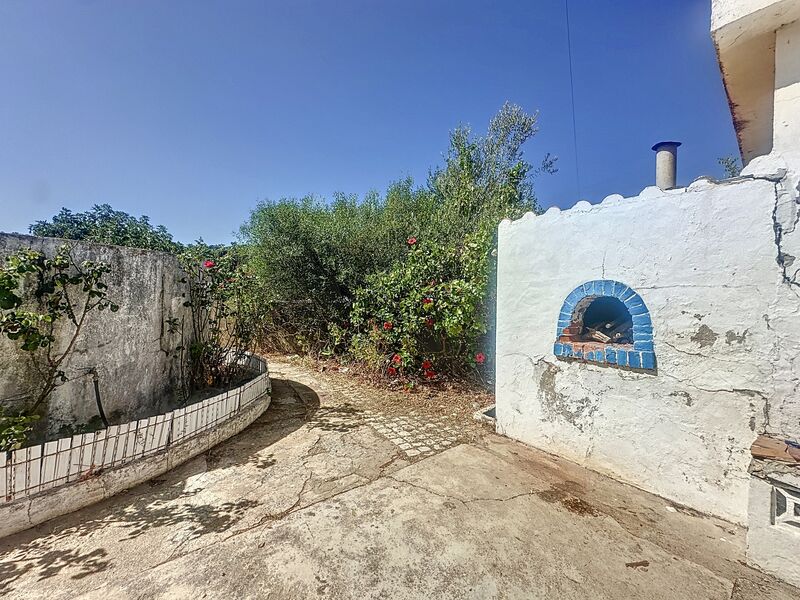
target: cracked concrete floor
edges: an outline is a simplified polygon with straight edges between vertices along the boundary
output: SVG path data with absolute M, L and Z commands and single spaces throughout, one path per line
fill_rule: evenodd
M 727 522 L 695 515 L 664 500 L 490 433 L 431 452 L 409 455 L 373 403 L 366 409 L 357 398 L 380 392 L 353 389 L 292 364 L 274 363 L 274 404 L 255 424 L 234 438 L 168 474 L 107 501 L 0 541 L 0 595 L 16 598 L 405 598 L 687 598 L 796 599 L 799 591 L 742 565 L 745 532 Z M 444 439 L 451 439 L 453 426 L 441 425 Z M 435 445 L 437 437 L 426 428 L 427 443 Z M 410 422 L 425 421 L 417 413 Z

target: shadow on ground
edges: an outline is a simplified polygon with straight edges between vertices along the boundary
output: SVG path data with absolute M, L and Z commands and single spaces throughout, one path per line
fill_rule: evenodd
M 158 478 L 144 483 L 120 495 L 0 541 L 0 596 L 11 593 L 17 580 L 26 575 L 43 582 L 69 569 L 71 579 L 81 579 L 103 571 L 114 565 L 105 548 L 81 551 L 81 540 L 101 528 L 115 526 L 122 534 L 120 541 L 133 540 L 153 529 L 178 526 L 182 532 L 181 545 L 209 534 L 223 532 L 241 520 L 245 513 L 259 505 L 257 501 L 245 499 L 215 504 L 199 504 L 189 502 L 202 490 L 186 485 L 193 477 L 224 467 L 249 464 L 261 469 L 272 467 L 276 462 L 270 455 L 264 456 L 263 450 L 305 425 L 324 429 L 330 426 L 330 415 L 319 414 L 319 397 L 311 388 L 293 381 L 272 379 L 273 400 L 269 409 L 249 427 L 206 453 L 204 462 L 196 459 Z M 56 540 L 63 542 L 65 537 L 75 539 L 74 548 L 54 550 Z

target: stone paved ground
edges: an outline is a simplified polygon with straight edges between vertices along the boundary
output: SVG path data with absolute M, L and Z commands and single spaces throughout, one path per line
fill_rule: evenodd
M 697 516 L 662 499 L 497 436 L 464 419 L 463 411 L 454 415 L 424 410 L 382 410 L 386 395 L 343 378 L 313 372 L 293 363 L 273 363 L 274 395 L 272 407 L 248 430 L 161 478 L 79 512 L 0 541 L 0 594 L 12 598 L 359 598 L 545 598 L 784 599 L 800 597 L 797 591 L 742 565 L 744 531 L 723 521 Z
M 403 416 L 388 416 L 372 411 L 364 411 L 364 422 L 374 428 L 377 432 L 386 437 L 401 450 L 405 456 L 411 458 L 419 456 L 424 457 L 446 449 L 455 443 L 458 438 L 459 432 L 446 416 L 428 420 L 415 415 Z

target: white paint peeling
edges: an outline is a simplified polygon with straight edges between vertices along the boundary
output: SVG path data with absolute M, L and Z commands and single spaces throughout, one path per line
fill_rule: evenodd
M 760 432 L 797 433 L 800 429 L 800 404 L 794 391 L 797 381 L 800 298 L 782 276 L 775 239 L 776 182 L 767 179 L 739 178 L 718 185 L 706 180 L 703 185 L 666 192 L 650 187 L 637 197 L 503 225 L 499 231 L 497 356 L 497 425 L 500 432 L 624 480 L 688 506 L 741 523 L 747 522 L 749 446 Z M 658 370 L 653 374 L 560 359 L 553 355 L 557 320 L 565 297 L 579 284 L 599 278 L 624 282 L 643 297 L 652 318 Z M 785 364 L 788 370 L 778 371 L 775 364 Z

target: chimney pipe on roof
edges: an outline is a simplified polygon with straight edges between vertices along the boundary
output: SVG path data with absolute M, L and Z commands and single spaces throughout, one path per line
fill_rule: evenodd
M 651 149 L 656 152 L 656 186 L 663 190 L 671 189 L 676 187 L 677 163 L 677 149 L 681 144 L 681 142 L 669 141 L 665 141 L 655 144 Z

